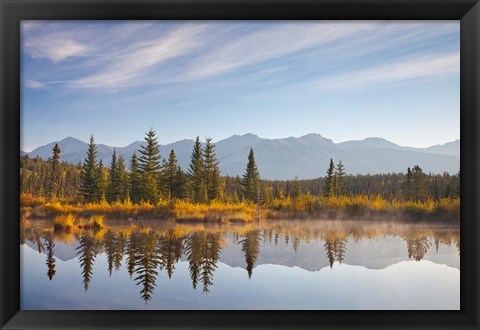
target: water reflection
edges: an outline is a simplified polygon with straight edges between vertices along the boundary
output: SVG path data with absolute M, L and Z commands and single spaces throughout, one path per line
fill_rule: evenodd
M 439 247 L 454 245 L 460 255 L 460 243 L 459 228 L 455 226 L 433 225 L 428 226 L 387 223 L 361 223 L 316 221 L 280 221 L 258 225 L 209 225 L 205 224 L 187 225 L 159 222 L 147 227 L 138 227 L 127 225 L 110 225 L 107 230 L 98 231 L 82 230 L 71 233 L 54 231 L 50 221 L 31 221 L 32 225 L 21 229 L 22 241 L 33 246 L 39 254 L 45 254 L 46 274 L 50 282 L 54 281 L 57 274 L 56 263 L 56 246 L 61 243 L 67 246 L 75 246 L 75 256 L 80 267 L 84 293 L 87 293 L 94 276 L 94 266 L 97 256 L 101 254 L 105 255 L 108 274 L 112 278 L 112 273 L 125 271 L 138 288 L 138 294 L 145 303 L 149 302 L 155 293 L 158 277 L 163 272 L 170 280 L 174 275 L 176 265 L 183 261 L 188 263 L 188 272 L 194 291 L 198 288 L 205 294 L 209 294 L 214 282 L 214 275 L 217 269 L 223 252 L 227 255 L 229 251 L 241 252 L 244 268 L 249 279 L 252 277 L 260 255 L 272 249 L 272 260 L 261 263 L 280 264 L 287 264 L 281 261 L 285 254 L 280 248 L 289 250 L 296 254 L 301 250 L 302 245 L 306 245 L 306 253 L 309 258 L 318 258 L 318 250 L 310 249 L 313 243 L 318 243 L 323 249 L 328 262 L 327 267 L 331 268 L 344 264 L 351 248 L 353 260 L 361 261 L 362 257 L 359 253 L 375 255 L 375 245 L 367 246 L 366 250 L 356 249 L 362 241 L 372 242 L 380 241 L 387 246 L 390 238 L 401 238 L 405 245 L 403 253 L 391 252 L 392 265 L 396 258 L 404 256 L 416 261 L 421 261 L 432 247 L 438 252 Z

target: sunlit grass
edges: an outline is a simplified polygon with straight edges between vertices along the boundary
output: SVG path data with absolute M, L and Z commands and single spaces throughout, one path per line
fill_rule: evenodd
M 54 229 L 57 230 L 72 231 L 75 227 L 75 215 L 71 214 L 64 214 L 62 215 L 56 216 L 54 220 Z
M 78 223 L 73 225 L 88 228 L 103 228 L 105 219 L 159 219 L 201 221 L 217 221 L 221 222 L 236 221 L 250 222 L 258 217 L 258 209 L 254 203 L 244 202 L 229 202 L 215 201 L 203 204 L 189 202 L 185 200 L 161 201 L 155 205 L 144 202 L 135 205 L 129 201 L 123 203 L 117 202 L 110 204 L 106 202 L 81 204 L 62 201 L 49 201 L 42 198 L 37 199 L 29 195 L 22 194 L 21 201 L 27 204 L 21 204 L 22 218 L 41 218 L 58 217 L 58 228 L 71 226 L 72 217 L 76 218 Z M 306 218 L 317 219 L 340 219 L 371 218 L 382 217 L 420 219 L 440 219 L 460 220 L 460 198 L 443 198 L 439 200 L 429 199 L 417 202 L 394 199 L 388 200 L 377 195 L 336 196 L 338 197 L 313 196 L 308 193 L 296 198 L 273 199 L 267 204 L 261 205 L 261 219 L 302 219 Z

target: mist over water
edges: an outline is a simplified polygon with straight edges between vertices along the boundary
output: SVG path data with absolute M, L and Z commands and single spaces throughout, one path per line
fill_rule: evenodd
M 32 226 L 21 230 L 21 310 L 48 309 L 337 309 L 459 309 L 460 293 L 460 238 L 458 225 L 434 224 L 413 224 L 372 221 L 283 220 L 246 224 L 177 224 L 166 221 L 149 221 L 147 226 L 135 226 L 119 221 L 108 223 L 107 229 L 99 231 L 53 232 L 52 220 L 32 220 Z

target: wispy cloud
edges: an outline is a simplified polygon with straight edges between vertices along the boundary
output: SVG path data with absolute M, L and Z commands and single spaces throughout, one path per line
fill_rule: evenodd
M 112 60 L 109 66 L 99 72 L 72 82 L 70 86 L 78 88 L 100 88 L 113 89 L 131 86 L 139 82 L 144 74 L 146 74 L 149 69 L 166 61 L 184 55 L 200 44 L 196 38 L 202 30 L 201 26 L 178 28 L 164 37 L 138 43 L 135 46 L 132 50 Z
M 74 40 L 62 37 L 58 38 L 54 36 L 51 36 L 47 38 L 32 38 L 27 41 L 25 45 L 25 48 L 32 58 L 47 59 L 54 63 L 61 61 L 70 57 L 83 55 L 88 52 L 89 48 L 85 45 Z
M 327 77 L 308 84 L 312 87 L 323 89 L 338 89 L 343 90 L 351 88 L 364 87 L 399 82 L 416 79 L 430 79 L 450 74 L 458 74 L 460 62 L 459 52 L 437 55 L 427 55 L 416 58 L 404 59 L 396 59 L 395 61 L 352 72 Z
M 46 88 L 46 86 L 45 84 L 35 80 L 28 80 L 24 83 L 26 83 L 26 86 L 32 89 L 41 89 Z
M 220 74 L 230 72 L 236 69 L 293 54 L 300 51 L 330 43 L 374 28 L 375 24 L 349 25 L 333 23 L 303 23 L 295 23 L 275 25 L 252 32 L 246 35 L 227 42 L 195 60 L 189 67 L 181 79 L 192 80 L 206 78 Z
M 437 24 L 366 21 L 362 22 L 254 22 L 250 23 L 214 22 L 127 22 L 112 24 L 97 22 L 84 23 L 42 22 L 31 21 L 22 24 L 25 50 L 32 59 L 46 59 L 56 66 L 32 77 L 39 83 L 45 85 L 52 81 L 64 81 L 63 85 L 72 89 L 107 91 L 116 91 L 141 85 L 166 87 L 186 83 L 193 83 L 212 78 L 219 80 L 232 73 L 236 75 L 236 79 L 223 79 L 220 84 L 250 84 L 260 80 L 304 84 L 306 77 L 313 71 L 337 69 L 339 60 L 346 61 L 398 47 L 421 47 L 422 41 L 437 40 L 439 36 L 450 35 L 458 28 L 458 24 Z M 318 85 L 339 85 L 345 83 L 334 78 L 316 81 Z M 392 62 L 384 67 L 377 67 L 373 69 L 391 71 L 389 65 L 399 65 L 403 63 Z M 346 75 L 353 83 L 359 79 L 354 72 Z M 382 78 L 372 76 L 370 84 Z M 76 61 L 62 62 L 76 56 Z M 401 73 L 390 74 L 398 79 Z M 294 81 L 298 76 L 302 81 Z M 409 62 L 402 65 L 415 65 Z M 308 68 L 302 64 L 308 62 Z

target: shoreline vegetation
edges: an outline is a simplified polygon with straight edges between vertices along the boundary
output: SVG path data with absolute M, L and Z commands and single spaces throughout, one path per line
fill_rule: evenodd
M 133 204 L 129 202 L 104 203 L 72 203 L 57 201 L 47 201 L 42 198 L 37 198 L 23 193 L 21 197 L 21 217 L 25 219 L 32 218 L 52 218 L 66 216 L 89 221 L 97 216 L 102 219 L 143 220 L 154 219 L 158 220 L 185 221 L 226 222 L 233 221 L 250 222 L 258 220 L 297 219 L 295 220 L 310 219 L 349 220 L 355 219 L 366 220 L 445 221 L 450 222 L 458 222 L 460 218 L 460 198 L 444 198 L 437 201 L 433 200 L 428 200 L 424 202 L 398 201 L 394 200 L 390 202 L 378 196 L 330 197 L 320 197 L 308 195 L 293 199 L 273 200 L 270 205 L 261 206 L 259 211 L 258 204 L 243 202 L 235 203 L 213 202 L 209 204 L 197 204 L 182 200 L 170 201 L 160 201 L 155 205 L 148 203 Z
M 393 173 L 370 175 L 347 175 L 341 160 L 336 165 L 331 158 L 325 176 L 308 180 L 261 180 L 252 147 L 246 160 L 245 174 L 241 177 L 222 176 L 215 153 L 215 146 L 209 137 L 203 144 L 197 136 L 191 155 L 191 161 L 186 173 L 178 166 L 175 153 L 172 149 L 167 159 L 161 157 L 155 131 L 151 130 L 145 136 L 146 145 L 133 154 L 127 170 L 124 158 L 113 150 L 110 167 L 97 160 L 97 149 L 92 135 L 84 163 L 76 165 L 60 162 L 61 150 L 57 143 L 52 150 L 52 157 L 45 161 L 39 158 L 21 157 L 20 181 L 21 187 L 20 206 L 21 218 L 55 218 L 56 229 L 81 228 L 103 228 L 103 219 L 120 219 L 132 221 L 154 220 L 224 222 L 234 221 L 247 222 L 278 219 L 385 220 L 458 222 L 460 218 L 460 171 L 455 175 L 426 173 L 417 165 L 407 169 L 406 173 Z

